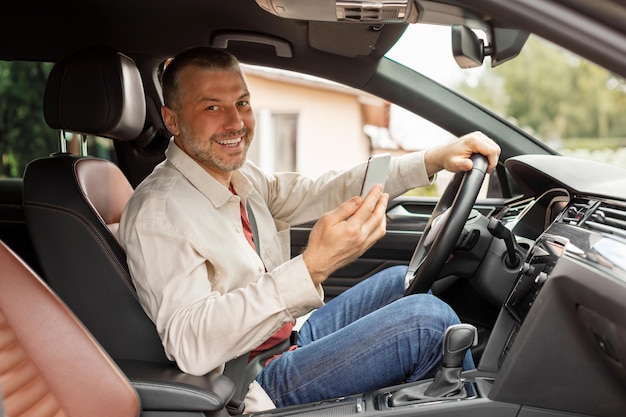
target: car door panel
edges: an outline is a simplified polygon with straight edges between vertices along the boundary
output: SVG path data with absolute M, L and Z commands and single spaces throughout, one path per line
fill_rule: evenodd
M 407 265 L 437 202 L 437 198 L 429 197 L 399 197 L 389 202 L 387 213 L 387 233 L 358 259 L 347 266 L 339 269 L 328 278 L 324 284 L 325 294 L 327 301 L 340 294 L 369 276 L 383 269 L 396 265 Z M 314 223 L 308 223 L 291 228 L 291 244 L 292 256 L 302 253 L 306 246 L 310 231 Z M 489 201 L 480 201 L 474 207 L 486 216 L 498 208 Z

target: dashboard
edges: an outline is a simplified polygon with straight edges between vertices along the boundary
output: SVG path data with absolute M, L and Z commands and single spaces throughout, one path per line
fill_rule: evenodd
M 622 415 L 626 407 L 626 273 L 626 170 L 595 163 L 554 156 L 520 156 L 507 161 L 507 168 L 524 192 L 524 197 L 504 210 L 499 218 L 527 250 L 523 265 L 503 306 L 479 366 L 479 371 L 496 373 L 497 377 L 489 394 L 490 399 L 550 409 L 600 416 Z

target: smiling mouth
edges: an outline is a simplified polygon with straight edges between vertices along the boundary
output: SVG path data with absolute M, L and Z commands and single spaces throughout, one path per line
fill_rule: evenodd
M 235 146 L 239 144 L 242 140 L 242 137 L 237 137 L 239 138 L 235 138 L 226 140 L 217 140 L 216 142 L 221 145 L 228 146 Z

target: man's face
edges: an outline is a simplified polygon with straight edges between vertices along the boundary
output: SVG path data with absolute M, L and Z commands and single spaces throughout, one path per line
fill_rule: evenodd
M 176 143 L 210 173 L 220 179 L 230 179 L 231 172 L 241 167 L 245 161 L 248 148 L 253 138 L 255 122 L 247 86 L 240 73 L 227 71 L 215 72 L 196 67 L 187 67 L 179 75 L 180 90 L 178 97 L 178 108 L 176 112 L 169 108 L 164 108 L 163 114 L 166 125 L 175 138 Z

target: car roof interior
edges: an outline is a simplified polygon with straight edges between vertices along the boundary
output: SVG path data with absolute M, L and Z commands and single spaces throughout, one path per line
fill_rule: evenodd
M 233 42 L 229 47 L 242 61 L 255 64 L 288 66 L 301 70 L 308 69 L 311 73 L 324 74 L 326 53 L 359 59 L 359 65 L 352 65 L 350 74 L 334 74 L 334 78 L 343 78 L 352 85 L 362 85 L 371 75 L 379 58 L 391 47 L 406 28 L 406 24 L 390 24 L 315 22 L 288 19 L 284 20 L 265 11 L 251 0 L 233 2 L 228 0 L 183 0 L 179 1 L 157 0 L 148 4 L 118 0 L 85 3 L 69 0 L 51 2 L 33 0 L 5 5 L 0 32 L 3 39 L 11 39 L 2 49 L 0 59 L 10 60 L 14 59 L 56 61 L 71 53 L 89 46 L 106 44 L 138 60 L 141 55 L 166 58 L 191 45 L 214 44 L 225 36 L 242 34 L 251 35 L 256 42 Z M 490 26 L 495 27 L 529 29 L 538 34 L 549 38 L 554 31 L 547 17 L 544 22 L 534 20 L 530 28 L 528 18 L 514 13 L 514 2 L 466 0 L 426 1 L 419 0 L 417 4 L 419 22 L 442 24 L 462 23 L 475 28 Z M 540 2 L 548 17 L 550 9 L 559 12 L 558 3 L 566 3 L 573 9 L 606 22 L 617 31 L 622 31 L 625 11 L 618 0 L 606 0 L 592 9 L 585 1 L 558 0 L 553 2 Z M 615 57 L 612 63 L 603 57 L 608 47 L 594 46 L 590 37 L 589 45 L 580 52 L 590 58 L 601 59 L 616 70 L 623 57 Z M 274 43 L 285 42 L 293 57 L 288 60 L 275 54 L 267 54 L 267 48 L 275 48 Z M 564 34 L 553 40 L 567 47 L 570 42 Z M 493 15 L 501 16 L 500 20 L 494 19 Z

